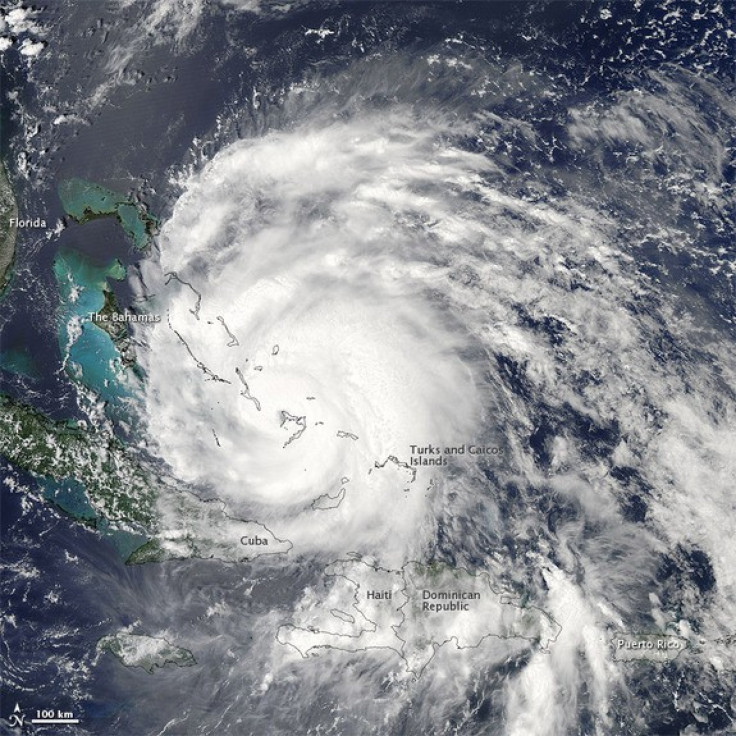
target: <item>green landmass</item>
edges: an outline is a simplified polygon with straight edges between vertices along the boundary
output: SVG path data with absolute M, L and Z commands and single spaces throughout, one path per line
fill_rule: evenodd
M 146 211 L 144 206 L 125 196 L 92 182 L 77 178 L 72 178 L 61 182 L 58 188 L 59 195 L 64 209 L 68 215 L 81 224 L 97 218 L 112 217 L 116 219 L 138 249 L 142 249 L 148 245 L 151 236 L 156 232 L 158 225 L 157 219 Z
M 112 541 L 128 565 L 188 558 L 217 559 L 229 562 L 249 561 L 263 555 L 288 553 L 292 543 L 277 538 L 262 524 L 229 516 L 224 503 L 216 500 L 204 500 L 178 486 L 149 468 L 114 436 L 70 422 L 53 421 L 36 410 L 0 394 L 0 453 L 14 465 L 37 477 L 44 498 L 81 523 L 94 528 Z M 256 535 L 268 541 L 257 548 L 247 546 L 243 540 Z
M 0 160 L 0 290 L 4 289 L 9 279 L 9 272 L 14 256 L 17 229 L 15 225 L 11 225 L 10 220 L 18 217 L 18 209 L 4 164 Z
M 144 544 L 133 551 L 126 561 L 126 563 L 131 565 L 165 561 L 169 559 L 166 552 L 158 539 L 150 539 Z
M 106 332 L 113 342 L 120 355 L 122 363 L 127 367 L 136 369 L 135 351 L 129 336 L 129 332 L 126 323 L 122 321 L 113 321 L 112 315 L 121 311 L 115 295 L 111 289 L 103 287 L 104 304 L 96 314 L 104 319 L 93 322 L 94 326 Z
M 29 472 L 43 481 L 66 485 L 67 489 L 75 487 L 86 496 L 87 506 L 77 498 L 73 505 L 61 503 L 57 504 L 80 520 L 94 521 L 95 525 L 113 524 L 132 531 L 146 532 L 154 529 L 156 520 L 154 478 L 145 472 L 116 438 L 78 426 L 72 423 L 52 421 L 37 411 L 6 396 L 0 396 L 0 453 L 16 466 Z
M 277 538 L 267 527 L 255 521 L 241 519 L 228 515 L 226 505 L 218 499 L 203 500 L 193 493 L 167 490 L 160 492 L 158 508 L 161 518 L 165 521 L 154 537 L 134 551 L 127 559 L 128 564 L 158 563 L 176 559 L 217 559 L 227 562 L 240 562 L 249 561 L 261 556 L 287 554 L 292 546 L 290 541 Z M 256 536 L 264 540 L 265 544 L 255 547 L 246 545 L 243 541 Z
M 152 675 L 156 667 L 161 668 L 168 664 L 173 664 L 179 667 L 186 667 L 195 665 L 196 661 L 191 651 L 173 645 L 164 638 L 130 634 L 126 632 L 120 632 L 114 635 L 106 636 L 99 640 L 97 646 L 98 651 L 109 651 L 127 667 L 141 667 Z

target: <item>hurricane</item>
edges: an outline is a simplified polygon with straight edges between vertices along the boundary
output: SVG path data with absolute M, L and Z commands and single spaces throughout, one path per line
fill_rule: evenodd
M 666 159 L 672 182 L 692 163 L 688 141 L 698 140 L 702 195 L 715 205 L 724 152 L 707 120 L 689 118 L 687 78 L 651 78 L 649 88 L 570 108 L 560 134 L 576 163 L 574 177 L 555 162 L 554 149 L 544 162 L 538 133 L 518 118 L 494 112 L 516 94 L 536 95 L 540 84 L 531 71 L 494 68 L 471 55 L 365 60 L 336 78 L 315 79 L 288 94 L 278 124 L 261 135 L 234 142 L 180 182 L 182 192 L 159 238 L 160 255 L 145 277 L 165 318 L 150 338 L 146 353 L 148 430 L 175 475 L 223 499 L 234 512 L 258 519 L 314 565 L 352 554 L 393 570 L 418 559 L 443 559 L 465 568 L 490 571 L 500 588 L 524 592 L 561 627 L 553 647 L 533 654 L 502 638 L 446 655 L 456 691 L 448 698 L 446 671 L 429 667 L 420 681 L 396 675 L 402 667 L 391 654 L 367 669 L 326 654 L 317 665 L 295 661 L 277 645 L 266 647 L 271 667 L 311 681 L 368 698 L 368 712 L 384 707 L 379 691 L 391 680 L 397 720 L 422 691 L 416 718 L 431 732 L 458 707 L 472 720 L 467 691 L 481 686 L 477 671 L 515 667 L 496 703 L 508 734 L 568 733 L 585 708 L 600 734 L 613 732 L 613 702 L 632 698 L 624 667 L 609 652 L 614 631 L 666 626 L 680 635 L 696 626 L 703 640 L 721 636 L 734 612 L 733 557 L 727 552 L 729 488 L 734 469 L 732 417 L 731 369 L 715 325 L 696 327 L 673 283 L 637 267 L 653 238 L 676 258 L 680 247 L 677 197 L 656 208 L 635 203 L 655 200 L 653 169 Z M 692 577 L 674 601 L 660 594 L 663 558 L 688 559 Z M 709 588 L 712 605 L 683 617 L 690 588 Z M 616 147 L 626 148 L 627 170 L 600 173 L 601 161 Z M 307 590 L 298 607 L 318 610 L 340 596 Z M 697 344 L 710 358 L 687 366 L 673 355 Z M 508 140 L 523 140 L 527 161 L 510 161 Z
M 0 455 L 2 472 L 3 726 L 46 713 L 74 735 L 211 736 L 668 736 L 732 734 L 736 717 L 736 548 L 733 544 L 736 449 L 736 198 L 736 21 L 727 2 L 396 3 L 248 0 L 123 0 L 111 4 L 73 3 L 0 11 L 0 69 L 8 82 L 8 155 L 0 168 L 0 210 L 26 224 L 1 230 Z

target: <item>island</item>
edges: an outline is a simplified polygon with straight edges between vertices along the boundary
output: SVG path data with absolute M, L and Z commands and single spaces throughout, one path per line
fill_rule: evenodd
M 118 317 L 124 313 L 120 308 L 114 292 L 106 285 L 102 287 L 103 305 L 97 312 L 90 315 L 89 319 L 94 326 L 104 331 L 112 341 L 120 356 L 121 362 L 126 368 L 137 369 L 136 356 L 135 350 L 128 331 L 127 322 Z
M 144 455 L 125 445 L 109 431 L 69 421 L 53 421 L 36 410 L 9 397 L 0 395 L 0 454 L 18 468 L 27 472 L 37 481 L 39 490 L 28 488 L 79 522 L 109 538 L 128 565 L 190 558 L 217 559 L 227 562 L 246 562 L 261 556 L 287 554 L 292 548 L 291 541 L 279 539 L 261 523 L 231 516 L 223 502 L 217 499 L 205 500 L 172 478 L 157 471 Z
M 676 659 L 688 646 L 688 641 L 684 638 L 673 634 L 659 633 L 655 634 L 639 633 L 628 633 L 618 632 L 611 641 L 614 660 L 628 662 L 634 661 L 667 662 Z
M 175 646 L 162 637 L 155 637 L 132 634 L 122 631 L 113 635 L 105 636 L 98 641 L 97 648 L 100 652 L 109 651 L 127 667 L 139 667 L 153 675 L 155 668 L 162 668 L 169 663 L 179 667 L 187 667 L 195 665 L 196 661 L 191 651 Z
M 458 650 L 479 648 L 486 639 L 508 640 L 510 645 L 523 648 L 547 650 L 560 633 L 561 627 L 545 612 L 495 588 L 487 572 L 475 572 L 438 562 L 427 564 L 412 561 L 396 571 L 383 568 L 356 557 L 333 562 L 325 570 L 328 592 L 325 602 L 311 597 L 308 603 L 298 606 L 298 620 L 280 626 L 276 636 L 278 642 L 297 651 L 305 660 L 328 650 L 339 650 L 351 652 L 391 650 L 402 660 L 406 672 L 418 678 L 441 648 Z

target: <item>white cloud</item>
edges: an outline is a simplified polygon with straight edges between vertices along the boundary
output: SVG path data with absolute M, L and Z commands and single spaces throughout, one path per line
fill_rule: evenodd
M 178 474 L 190 481 L 210 484 L 234 505 L 259 505 L 282 535 L 311 549 L 368 548 L 394 564 L 402 562 L 423 523 L 430 473 L 420 470 L 415 481 L 403 465 L 410 460 L 410 445 L 459 444 L 475 437 L 480 416 L 473 368 L 457 357 L 469 343 L 449 314 L 429 294 L 442 272 L 430 267 L 420 248 L 425 238 L 410 224 L 396 226 L 402 212 L 431 213 L 441 202 L 416 191 L 442 172 L 447 186 L 458 173 L 450 160 L 441 167 L 428 164 L 420 154 L 431 147 L 431 134 L 408 136 L 407 119 L 395 118 L 401 132 L 376 122 L 272 136 L 230 147 L 192 181 L 161 234 L 161 271 L 178 273 L 160 293 L 169 321 L 158 328 L 150 346 L 148 403 L 152 434 Z M 337 493 L 342 486 L 348 489 L 340 509 L 315 513 L 310 504 L 324 493 Z M 196 296 L 186 281 L 202 294 L 200 311 L 195 315 Z
M 564 628 L 549 654 L 534 654 L 504 690 L 508 733 L 563 734 L 569 730 L 584 696 L 600 733 L 607 733 L 611 698 L 627 688 L 622 664 L 612 661 L 607 633 L 630 626 L 673 627 L 672 612 L 650 599 L 659 554 L 680 545 L 706 550 L 719 582 L 712 601 L 691 612 L 714 639 L 734 617 L 733 560 L 727 549 L 734 442 L 724 428 L 733 408 L 727 350 L 706 329 L 687 323 L 668 294 L 652 292 L 601 198 L 554 194 L 535 180 L 540 196 L 530 200 L 514 176 L 501 173 L 490 156 L 466 151 L 458 141 L 467 128 L 426 103 L 412 108 L 396 103 L 376 114 L 355 102 L 365 90 L 347 74 L 353 98 L 349 115 L 311 114 L 296 93 L 283 103 L 295 124 L 228 147 L 182 184 L 184 192 L 160 235 L 160 262 L 146 264 L 145 281 L 168 318 L 152 332 L 146 359 L 150 436 L 179 476 L 200 484 L 294 543 L 294 554 L 331 559 L 354 549 L 396 569 L 408 559 L 426 557 L 441 532 L 446 548 L 494 573 L 516 579 Z M 458 459 L 450 470 L 423 468 L 413 484 L 406 469 L 386 457 L 406 461 L 411 443 L 458 444 L 477 441 L 502 444 L 504 461 L 491 465 L 499 484 L 482 474 L 476 460 Z M 448 670 L 459 698 L 479 668 L 510 656 L 502 647 L 488 660 L 489 649 L 458 652 L 452 669 L 428 667 L 422 683 L 427 718 L 445 718 Z M 646 523 L 629 524 L 619 508 L 628 490 L 610 473 L 613 463 L 639 473 L 648 507 Z M 647 141 L 649 126 L 639 111 L 627 108 L 601 113 L 609 139 Z M 653 347 L 665 324 L 680 346 L 699 345 L 721 372 L 722 386 L 704 359 L 665 362 Z M 367 692 L 335 659 L 325 661 L 303 678 L 334 683 L 352 695 Z M 504 568 L 492 540 L 503 537 L 540 549 Z M 528 439 L 546 417 L 550 423 L 548 468 L 536 459 Z M 502 483 L 514 481 L 522 498 L 515 512 L 501 513 Z M 310 502 L 326 493 L 334 498 L 344 486 L 344 499 L 336 509 L 314 510 Z M 294 664 L 276 652 L 268 663 L 275 681 Z M 519 368 L 517 391 L 495 361 L 501 355 Z M 610 427 L 610 449 L 595 448 L 595 431 Z M 315 589 L 305 599 L 317 610 L 330 602 Z M 537 326 L 546 320 L 557 326 L 559 341 Z M 391 85 L 374 69 L 365 85 Z M 544 518 L 544 493 L 559 519 Z M 684 617 L 675 624 L 685 637 L 692 627 Z M 583 125 L 576 140 L 589 140 Z
M 20 55 L 21 54 L 28 57 L 36 57 L 42 52 L 46 45 L 44 41 L 31 41 L 29 38 L 24 39 L 19 48 Z

